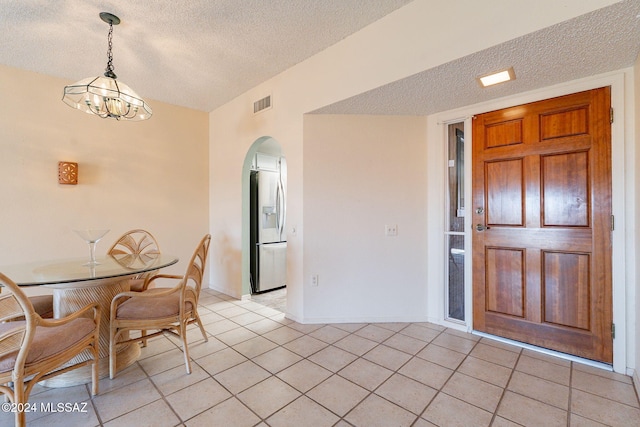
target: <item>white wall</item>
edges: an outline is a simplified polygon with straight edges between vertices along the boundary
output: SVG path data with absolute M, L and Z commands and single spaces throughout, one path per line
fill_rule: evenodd
M 0 194 L 3 198 L 0 213 L 0 266 L 42 259 L 53 259 L 88 255 L 88 246 L 72 230 L 77 227 L 108 228 L 112 230 L 97 245 L 97 254 L 104 254 L 112 242 L 122 233 L 132 228 L 146 228 L 155 235 L 163 251 L 179 255 L 181 262 L 167 270 L 181 273 L 199 240 L 208 230 L 208 114 L 149 100 L 155 113 L 149 121 L 131 123 L 103 119 L 74 110 L 61 102 L 63 87 L 72 82 L 0 65 Z M 79 163 L 79 185 L 59 185 L 57 177 L 58 161 L 70 161 Z
M 427 171 L 426 117 L 411 117 L 306 115 L 304 122 L 304 183 L 305 187 L 304 210 L 305 237 L 304 250 L 304 292 L 305 322 L 426 321 L 426 290 L 427 276 L 426 263 Z M 385 225 L 397 226 L 397 237 L 385 236 Z M 318 287 L 311 286 L 311 275 L 318 275 Z

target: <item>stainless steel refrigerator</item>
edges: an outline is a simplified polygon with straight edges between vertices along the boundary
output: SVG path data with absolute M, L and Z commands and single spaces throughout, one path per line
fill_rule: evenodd
M 284 287 L 286 278 L 286 237 L 285 228 L 286 206 L 286 195 L 281 172 L 268 170 L 251 171 L 250 182 L 250 196 L 251 222 L 250 231 L 251 245 L 250 268 L 252 292 L 258 293 Z

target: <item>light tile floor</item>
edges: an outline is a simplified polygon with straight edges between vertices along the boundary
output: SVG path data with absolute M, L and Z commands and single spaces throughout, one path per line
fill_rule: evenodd
M 309 426 L 313 427 L 334 426 L 415 426 L 640 426 L 640 406 L 630 377 L 625 376 L 427 323 L 344 324 L 304 325 L 285 319 L 276 296 L 260 296 L 252 300 L 237 300 L 208 289 L 202 291 L 200 312 L 210 339 L 206 344 L 198 330 L 191 329 L 189 333 L 193 372 L 186 374 L 178 341 L 173 337 L 160 337 L 149 342 L 138 362 L 118 374 L 115 380 L 100 380 L 100 394 L 91 399 L 88 385 L 56 389 L 37 386 L 31 397 L 31 403 L 86 403 L 86 412 L 29 413 L 28 426 L 106 426 L 195 426 Z M 0 413 L 0 425 L 12 425 L 11 414 Z

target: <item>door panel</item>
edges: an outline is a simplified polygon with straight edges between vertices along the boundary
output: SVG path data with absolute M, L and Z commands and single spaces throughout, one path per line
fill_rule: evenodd
M 473 120 L 473 271 L 474 329 L 603 362 L 612 362 L 611 235 L 611 167 L 609 111 L 610 107 L 610 88 L 602 88 L 478 115 Z
M 525 310 L 524 303 L 525 284 L 524 275 L 524 251 L 522 250 L 507 248 L 487 248 L 487 288 L 486 286 L 487 311 L 518 317 L 524 317 Z
M 569 153 L 557 154 L 541 157 L 543 211 L 543 226 L 558 226 L 589 227 L 589 185 L 588 152 Z
M 522 138 L 523 121 L 519 119 L 517 120 L 511 120 L 496 122 L 497 123 L 488 124 L 485 129 L 485 140 L 486 148 L 493 148 L 510 145 L 521 144 Z
M 540 115 L 540 140 L 546 140 L 584 134 L 588 134 L 588 110 L 586 106 L 565 111 L 559 111 Z
M 589 312 L 591 304 L 589 293 L 590 284 L 589 275 L 590 256 L 586 254 L 553 252 L 543 252 L 544 266 L 544 322 L 551 323 L 586 330 L 590 328 L 590 319 Z
M 523 185 L 523 170 L 522 159 L 509 159 L 486 163 L 486 190 L 487 198 L 485 208 L 487 212 L 487 225 L 505 225 L 520 226 L 524 224 L 523 221 L 524 216 L 522 203 Z

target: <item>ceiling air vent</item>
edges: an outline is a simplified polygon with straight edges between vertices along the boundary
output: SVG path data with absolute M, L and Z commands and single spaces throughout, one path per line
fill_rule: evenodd
M 271 96 L 269 95 L 259 100 L 254 102 L 254 114 L 264 111 L 271 108 L 272 106 L 271 100 Z

